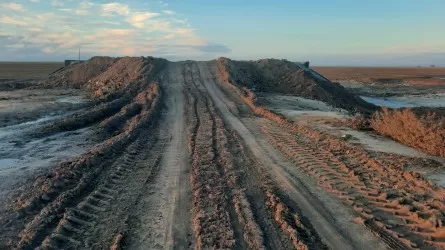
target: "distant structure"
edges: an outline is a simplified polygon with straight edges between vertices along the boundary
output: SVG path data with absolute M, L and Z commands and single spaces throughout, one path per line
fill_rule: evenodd
M 80 52 L 80 47 L 78 50 L 78 60 L 65 60 L 65 67 L 66 67 L 73 64 L 82 62 L 85 60 L 80 60 L 81 57 Z
M 84 62 L 84 60 L 65 60 L 65 67 L 67 67 L 67 66 L 81 62 Z

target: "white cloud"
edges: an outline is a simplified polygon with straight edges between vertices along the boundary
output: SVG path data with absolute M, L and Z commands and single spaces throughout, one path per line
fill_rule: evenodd
M 56 7 L 60 7 L 64 6 L 64 4 L 63 0 L 52 0 L 51 5 L 55 6 Z
M 46 47 L 42 49 L 43 52 L 49 54 L 51 54 L 55 52 L 55 50 L 49 47 Z
M 168 3 L 167 3 L 163 1 L 158 1 L 159 4 L 163 7 L 168 7 Z
M 39 28 L 28 28 L 27 30 L 31 32 L 43 32 L 43 30 Z
M 102 35 L 107 36 L 129 36 L 133 34 L 134 32 L 133 30 L 129 29 L 108 29 L 110 30 L 105 30 L 101 31 Z
M 9 17 L 1 17 L 0 19 L 0 23 L 8 24 L 12 25 L 23 26 L 27 26 L 27 23 L 23 21 L 19 20 Z
M 114 14 L 120 15 L 122 16 L 126 16 L 130 14 L 130 9 L 128 6 L 128 5 L 117 3 L 106 3 L 108 4 L 103 4 L 101 7 L 101 12 L 102 16 L 111 16 Z
M 174 15 L 177 13 L 171 10 L 165 10 L 162 12 L 168 15 Z
M 130 24 L 137 28 L 144 28 L 145 24 L 145 21 L 151 18 L 159 16 L 159 13 L 143 12 L 141 13 L 136 13 L 134 14 L 126 20 L 130 23 Z
M 78 9 L 74 11 L 76 12 L 75 13 L 78 15 L 80 15 L 85 16 L 89 14 L 89 11 L 84 9 Z
M 174 55 L 182 56 L 194 53 L 204 53 L 218 47 L 210 44 L 196 35 L 194 30 L 188 23 L 187 19 L 179 20 L 173 10 L 166 10 L 164 1 L 156 8 L 149 10 L 138 5 L 123 4 L 122 0 L 104 4 L 95 3 L 91 0 L 49 0 L 40 2 L 47 12 L 40 12 L 30 8 L 23 12 L 16 12 L 20 7 L 15 6 L 16 11 L 7 16 L 0 15 L 1 32 L 0 41 L 0 51 L 4 51 L 0 56 L 0 60 L 9 57 L 14 58 L 19 54 L 25 58 L 31 52 L 42 57 L 55 58 L 64 57 L 68 54 L 77 51 L 77 47 L 82 47 L 83 53 L 90 55 L 108 55 L 112 56 L 133 55 L 145 55 L 149 54 L 157 56 Z M 0 4 L 0 8 L 7 11 L 6 4 Z M 37 2 L 40 0 L 28 0 L 32 2 Z M 100 15 L 106 18 L 96 18 Z
M 89 2 L 83 1 L 85 2 L 81 2 L 78 7 L 74 12 L 76 15 L 80 15 L 84 16 L 92 14 L 90 13 L 91 9 L 95 4 L 91 2 Z
M 179 35 L 188 36 L 192 36 L 193 34 L 193 29 L 189 28 L 177 28 L 173 30 L 173 33 Z
M 6 45 L 7 48 L 14 49 L 14 50 L 26 48 L 24 47 L 27 45 L 23 44 L 12 44 L 10 45 Z
M 7 8 L 11 10 L 16 11 L 22 12 L 26 10 L 24 9 L 23 5 L 15 3 L 10 3 L 6 5 Z

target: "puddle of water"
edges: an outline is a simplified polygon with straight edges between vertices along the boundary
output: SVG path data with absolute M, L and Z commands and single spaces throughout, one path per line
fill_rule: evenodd
M 18 159 L 8 158 L 3 158 L 5 159 L 0 159 L 0 169 L 7 168 L 14 166 L 19 160 Z
M 429 95 L 427 96 L 411 96 L 395 97 L 385 98 L 371 97 L 361 96 L 362 99 L 370 103 L 374 104 L 378 106 L 385 106 L 391 108 L 415 107 L 445 107 L 445 95 Z
M 361 96 L 362 99 L 369 103 L 371 103 L 378 106 L 385 106 L 391 108 L 413 107 L 416 107 L 412 104 L 406 103 L 398 101 L 387 99 L 389 98 L 381 98 L 369 97 Z
M 84 103 L 85 101 L 85 99 L 81 96 L 68 96 L 70 97 L 65 97 L 57 99 L 56 102 L 62 103 L 79 104 Z
M 53 120 L 59 117 L 62 117 L 59 115 L 55 115 L 57 116 L 47 116 L 40 118 L 36 120 L 26 122 L 1 128 L 0 129 L 0 138 L 4 138 L 5 137 L 13 134 L 23 130 L 24 129 L 30 128 L 31 125 L 34 125 L 42 123 L 48 121 Z
M 275 109 L 271 109 L 274 111 L 284 115 L 292 120 L 295 120 L 302 117 L 307 116 L 331 117 L 334 118 L 342 118 L 346 116 L 340 113 L 341 112 L 329 111 L 309 110 L 295 110 Z

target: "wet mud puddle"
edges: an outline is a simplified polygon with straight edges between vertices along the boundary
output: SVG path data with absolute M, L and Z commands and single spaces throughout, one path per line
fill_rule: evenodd
M 374 104 L 378 106 L 385 106 L 391 108 L 415 107 L 445 107 L 445 94 L 435 94 L 433 95 L 414 95 L 410 96 L 392 97 L 383 98 L 381 97 L 373 97 L 361 96 L 362 99 L 370 103 Z

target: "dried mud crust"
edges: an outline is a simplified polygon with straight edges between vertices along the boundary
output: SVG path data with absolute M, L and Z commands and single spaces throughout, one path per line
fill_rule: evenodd
M 189 146 L 191 151 L 192 167 L 191 185 L 193 196 L 192 210 L 193 214 L 193 228 L 195 235 L 197 249 L 220 248 L 243 249 L 321 249 L 325 247 L 308 221 L 292 207 L 281 199 L 281 195 L 265 172 L 245 150 L 237 135 L 226 126 L 216 111 L 202 83 L 203 80 L 196 63 L 185 63 L 183 75 L 186 80 L 185 98 L 186 116 Z
M 271 120 L 263 126 L 262 131 L 274 145 L 294 161 L 296 167 L 318 181 L 319 185 L 340 198 L 347 204 L 353 207 L 357 215 L 357 221 L 363 224 L 380 237 L 390 247 L 396 249 L 407 249 L 411 248 L 432 249 L 445 247 L 443 220 L 445 195 L 445 190 L 436 186 L 422 178 L 419 174 L 402 170 L 405 166 L 413 163 L 413 159 L 406 157 L 399 157 L 396 161 L 387 156 L 381 157 L 372 156 L 362 148 L 356 145 L 352 145 L 340 140 L 309 128 L 291 123 L 283 117 L 256 105 L 254 101 L 254 95 L 247 90 L 247 93 L 239 90 L 240 96 L 255 113 Z

